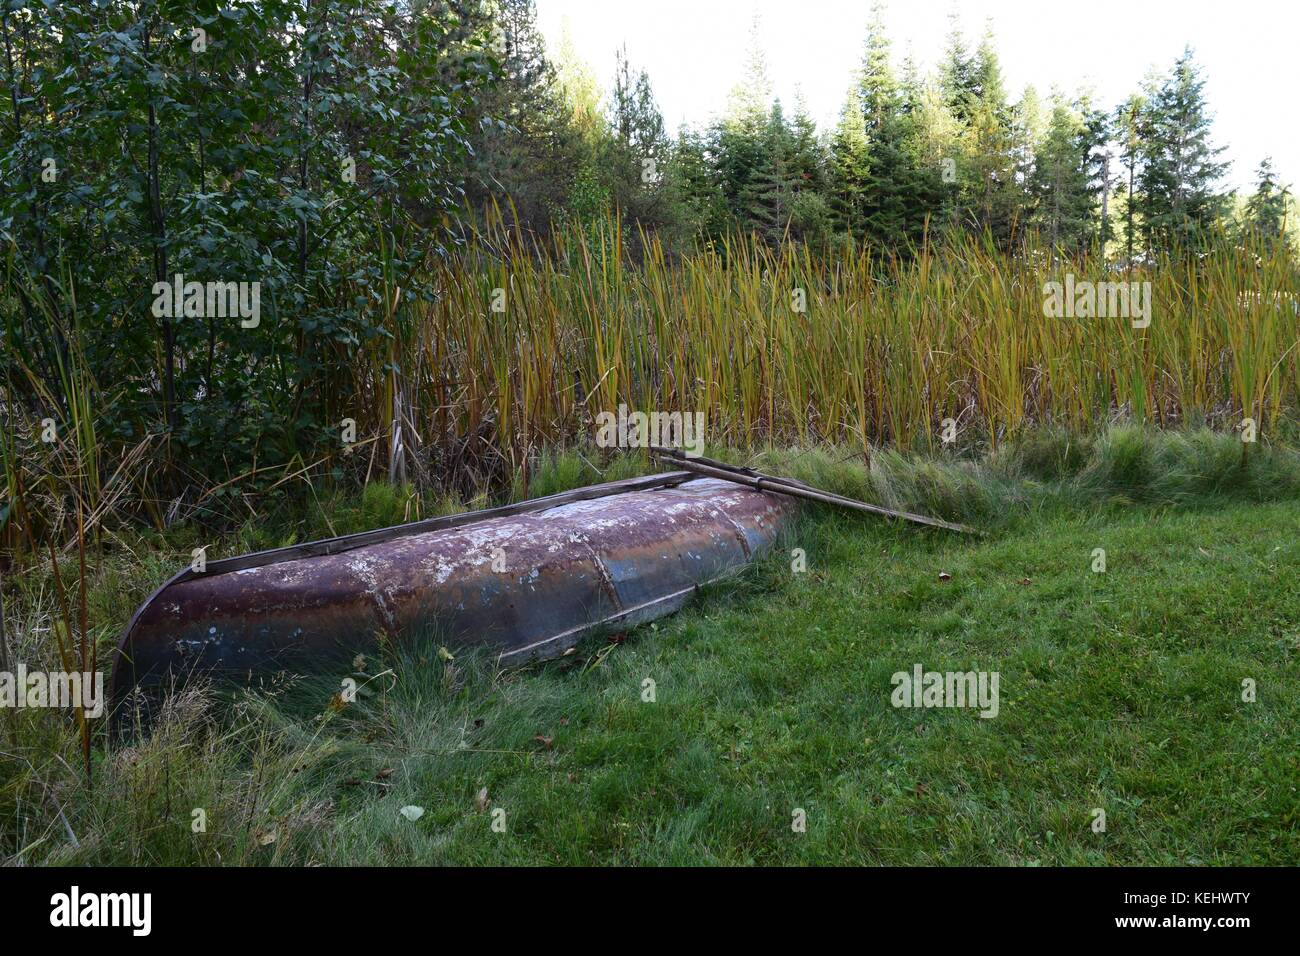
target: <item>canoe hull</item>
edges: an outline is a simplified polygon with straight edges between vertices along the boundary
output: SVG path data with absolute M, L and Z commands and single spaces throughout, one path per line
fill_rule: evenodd
M 728 482 L 704 479 L 667 487 L 628 492 L 432 531 L 404 534 L 347 550 L 198 575 L 190 574 L 161 588 L 138 612 L 123 639 L 114 669 L 112 697 L 117 705 L 136 687 L 148 693 L 197 673 L 244 680 L 282 671 L 316 671 L 384 642 L 430 641 L 487 648 L 509 663 L 556 657 L 596 629 L 636 625 L 679 609 L 698 586 L 733 573 L 770 547 L 796 506 L 789 498 L 756 492 Z

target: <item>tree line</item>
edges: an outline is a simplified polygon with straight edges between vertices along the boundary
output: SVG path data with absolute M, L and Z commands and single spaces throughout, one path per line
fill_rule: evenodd
M 756 28 L 751 31 L 750 53 L 725 115 L 704 127 L 667 132 L 647 73 L 630 68 L 625 51 L 617 51 L 611 92 L 602 102 L 595 79 L 565 38 L 549 56 L 536 27 L 533 0 L 499 0 L 503 72 L 491 105 L 511 123 L 481 139 L 468 192 L 478 198 L 509 196 L 525 224 L 538 229 L 617 208 L 625 218 L 677 236 L 715 238 L 739 229 L 771 240 L 842 241 L 851 238 L 888 251 L 905 250 L 951 229 L 973 230 L 1009 250 L 1030 232 L 1067 253 L 1097 246 L 1129 262 L 1197 242 L 1217 227 L 1282 237 L 1291 198 L 1266 157 L 1258 166 L 1255 186 L 1246 198 L 1222 191 L 1223 147 L 1215 146 L 1202 75 L 1190 48 L 1118 105 L 1099 104 L 1090 93 L 1040 95 L 1031 85 L 1013 100 L 1007 90 L 991 26 L 971 50 L 954 12 L 941 61 L 929 73 L 893 55 L 880 2 L 873 7 L 861 58 L 834 129 L 819 131 L 801 102 L 792 109 L 773 96 Z

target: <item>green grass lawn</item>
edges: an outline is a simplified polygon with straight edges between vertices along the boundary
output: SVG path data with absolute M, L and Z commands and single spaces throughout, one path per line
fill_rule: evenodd
M 367 685 L 360 703 L 320 718 L 286 717 L 306 697 L 318 716 L 330 690 L 300 687 L 273 706 L 250 698 L 224 732 L 196 732 L 193 714 L 138 750 L 108 758 L 98 796 L 73 814 L 92 837 L 52 858 L 95 862 L 717 864 L 1294 864 L 1300 857 L 1300 749 L 1295 745 L 1300 703 L 1300 502 L 1167 511 L 1133 508 L 1035 519 L 982 542 L 894 527 L 837 512 L 809 516 L 778 554 L 734 583 L 714 588 L 683 613 L 615 640 L 592 639 L 563 661 L 502 673 L 461 654 L 451 663 L 432 650 Z M 895 709 L 890 675 L 917 665 L 940 671 L 998 671 L 1000 713 L 983 720 L 974 709 Z M 809 571 L 791 573 L 788 551 L 804 548 Z M 208 832 L 192 833 L 192 810 L 204 808 Z M 1106 572 L 1093 572 L 1095 548 L 1106 549 Z M 796 807 L 806 813 L 806 833 L 791 829 Z M 1244 677 L 1255 681 L 1255 702 L 1242 701 Z M 1105 833 L 1091 828 L 1098 807 L 1106 812 Z M 654 680 L 655 702 L 643 701 L 646 678 Z M 424 808 L 416 821 L 398 812 L 407 805 Z

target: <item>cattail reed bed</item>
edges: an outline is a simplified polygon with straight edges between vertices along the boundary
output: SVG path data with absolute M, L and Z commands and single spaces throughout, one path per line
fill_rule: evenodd
M 656 237 L 638 234 L 639 262 L 633 263 L 616 228 L 561 233 L 550 243 L 533 245 L 515 233 L 469 243 L 462 258 L 441 270 L 442 295 L 415 319 L 437 372 L 420 390 L 434 435 L 493 435 L 499 452 L 517 467 L 538 447 L 589 439 L 595 414 L 620 407 L 705 412 L 709 441 L 739 447 L 820 441 L 913 449 L 937 446 L 946 437 L 962 445 L 997 445 L 1032 425 L 1090 430 L 1117 417 L 1163 426 L 1202 421 L 1227 430 L 1250 418 L 1267 438 L 1296 404 L 1298 276 L 1289 254 L 1223 242 L 1200 255 L 1164 258 L 1122 270 L 1097 255 L 1065 260 L 1033 246 L 1011 257 L 969 238 L 882 261 L 851 245 L 823 253 L 795 244 L 776 248 L 740 237 L 671 261 Z M 1121 284 L 1146 293 L 1145 315 L 1117 314 L 1113 287 L 1107 304 L 1099 283 Z M 1089 300 L 1053 315 L 1044 287 L 1053 281 Z

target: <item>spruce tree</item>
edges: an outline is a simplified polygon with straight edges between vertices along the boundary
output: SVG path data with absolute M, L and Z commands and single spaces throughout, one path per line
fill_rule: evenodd
M 867 143 L 867 182 L 863 197 L 863 234 L 887 248 L 896 248 L 906 242 L 908 235 L 907 225 L 915 198 L 911 193 L 912 171 L 903 147 L 903 127 L 899 113 L 899 88 L 892 67 L 889 41 L 885 29 L 883 4 L 877 2 L 873 5 L 859 81 L 859 107 L 862 112 Z
M 856 83 L 850 90 L 841 111 L 840 118 L 831 140 L 831 163 L 830 178 L 831 208 L 839 229 L 857 238 L 862 238 L 865 220 L 865 199 L 871 178 L 866 129 L 861 107 L 860 88 Z
M 604 164 L 615 205 L 631 220 L 647 225 L 666 226 L 671 199 L 665 185 L 665 177 L 670 151 L 662 117 L 655 99 L 648 74 L 643 70 L 635 71 L 630 67 L 625 47 L 616 52 L 616 73 L 610 96 L 608 123 L 611 135 L 604 151 Z
M 1224 197 L 1216 188 L 1228 164 L 1217 161 L 1224 148 L 1210 145 L 1211 119 L 1204 99 L 1203 84 L 1189 48 L 1184 51 L 1147 105 L 1147 120 L 1140 149 L 1138 187 L 1142 197 L 1143 227 L 1148 250 L 1177 246 L 1194 246 L 1223 212 Z
M 751 25 L 749 49 L 743 79 L 731 90 L 726 114 L 712 129 L 709 151 L 714 156 L 721 189 L 733 224 L 739 228 L 767 234 L 772 226 L 769 202 L 773 200 L 773 146 L 771 132 L 771 86 L 759 37 L 760 21 L 756 15 Z
M 967 185 L 969 214 L 975 226 L 986 230 L 1001 247 L 1008 246 L 1014 234 L 1018 212 L 1022 204 L 1016 180 L 1016 153 L 1011 118 L 991 29 L 987 28 L 977 52 L 971 74 L 973 79 L 969 117 L 970 177 Z
M 1012 126 L 1012 153 L 1014 158 L 1017 183 L 1026 191 L 1033 171 L 1035 156 L 1044 133 L 1045 125 L 1042 101 L 1034 86 L 1028 84 L 1013 111 Z
M 1146 113 L 1146 98 L 1141 94 L 1132 94 L 1116 109 L 1113 123 L 1114 133 L 1119 145 L 1121 170 L 1125 189 L 1125 223 L 1124 236 L 1126 265 L 1133 261 L 1137 229 L 1136 216 L 1138 208 L 1138 202 L 1136 197 L 1137 171 L 1141 155 L 1141 144 Z
M 859 76 L 860 105 L 869 134 L 875 134 L 898 109 L 899 86 L 893 71 L 890 56 L 890 44 L 884 27 L 884 5 L 878 0 L 872 5 L 872 18 L 869 24 L 862 67 Z
M 835 210 L 851 233 L 888 250 L 897 250 L 919 241 L 927 215 L 938 201 L 933 185 L 918 166 L 917 152 L 912 147 L 913 122 L 919 98 L 914 71 L 909 72 L 905 85 L 900 86 L 893 69 L 882 4 L 874 4 L 862 61 L 854 91 L 850 91 L 832 146 L 835 174 Z
M 563 94 L 546 55 L 533 0 L 499 0 L 494 19 L 487 27 L 496 37 L 499 74 L 495 85 L 478 98 L 478 115 L 471 144 L 474 151 L 468 186 L 470 201 L 481 202 L 493 193 L 508 195 L 515 211 L 524 223 L 541 228 L 565 198 L 568 171 L 582 162 L 585 147 L 565 112 Z
M 1087 123 L 1079 108 L 1069 103 L 1058 92 L 1054 98 L 1052 112 L 1030 182 L 1030 191 L 1034 201 L 1034 220 L 1044 239 L 1055 249 L 1077 253 L 1085 248 L 1092 237 L 1096 203 L 1089 165 L 1089 148 L 1091 141 Z
M 1289 201 L 1289 189 L 1280 185 L 1273 171 L 1271 159 L 1267 157 L 1261 161 L 1256 173 L 1256 186 L 1254 192 L 1245 205 L 1244 212 L 1243 230 L 1261 239 L 1268 245 L 1281 241 L 1284 235 Z
M 1110 142 L 1112 131 L 1108 115 L 1092 105 L 1091 94 L 1084 94 L 1077 103 L 1082 124 L 1078 137 L 1078 147 L 1083 163 L 1089 191 L 1087 241 L 1096 241 L 1103 254 L 1113 235 L 1110 198 L 1116 181 L 1117 172 L 1112 161 Z
M 799 92 L 796 101 L 796 111 L 789 128 L 790 138 L 789 169 L 793 194 L 791 201 L 790 222 L 792 237 L 803 240 L 821 240 L 833 230 L 833 216 L 829 201 L 828 159 L 823 141 L 818 135 L 815 122 L 809 114 L 806 103 Z
M 955 10 L 949 14 L 949 31 L 943 56 L 939 68 L 939 88 L 944 105 L 961 124 L 970 123 L 976 97 L 976 66 L 974 58 L 968 52 L 961 30 L 958 14 Z
M 727 226 L 727 209 L 716 170 L 710 159 L 704 138 L 684 123 L 674 144 L 669 170 L 676 194 L 681 204 L 684 221 L 681 225 L 687 235 L 699 233 L 708 238 L 715 238 L 724 233 Z
M 782 239 L 789 224 L 796 188 L 796 173 L 794 167 L 794 139 L 784 116 L 784 112 L 779 99 L 773 102 L 766 125 L 761 132 L 761 147 L 757 154 L 761 160 L 740 192 L 740 207 L 750 228 L 772 243 Z

